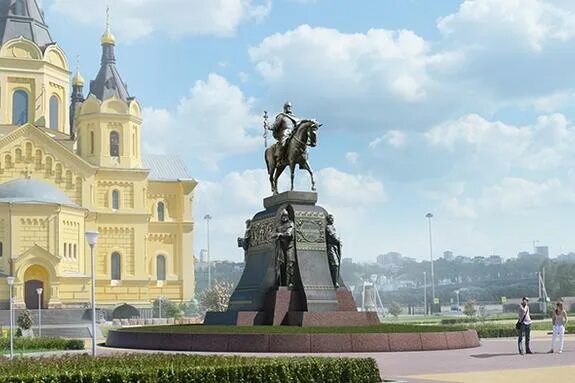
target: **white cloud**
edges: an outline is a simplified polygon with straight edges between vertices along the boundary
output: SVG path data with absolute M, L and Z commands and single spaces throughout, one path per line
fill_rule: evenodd
M 519 126 L 509 125 L 499 121 L 491 122 L 478 115 L 473 114 L 464 116 L 456 120 L 447 121 L 432 128 L 424 134 L 429 145 L 450 150 L 459 162 L 472 161 L 482 165 L 497 166 L 501 168 L 520 168 L 533 171 L 555 169 L 573 164 L 575 159 L 571 149 L 575 143 L 575 127 L 568 121 L 564 115 L 556 114 L 539 116 L 533 125 Z
M 382 142 L 386 142 L 389 145 L 395 148 L 401 148 L 405 146 L 407 138 L 405 133 L 397 130 L 390 130 L 380 137 L 378 137 L 371 141 L 368 145 L 370 149 L 374 149 L 378 147 Z
M 457 12 L 440 19 L 438 23 L 439 30 L 449 37 L 477 42 L 494 47 L 505 45 L 512 41 L 534 51 L 541 51 L 545 43 L 552 40 L 565 41 L 571 39 L 575 36 L 575 15 L 567 10 L 555 6 L 550 2 L 539 0 L 483 0 L 479 1 L 471 0 L 464 0 Z
M 54 0 L 52 6 L 54 10 L 67 15 L 83 23 L 95 25 L 104 25 L 104 11 L 107 4 L 112 4 L 111 12 L 114 32 L 118 32 L 124 39 L 133 40 L 143 38 L 157 31 L 173 37 L 178 37 L 192 35 L 205 35 L 228 36 L 233 35 L 242 23 L 260 20 L 268 15 L 271 10 L 271 0 L 213 0 L 209 1 L 197 0 L 148 0 L 144 1 L 124 0 L 116 0 L 112 3 L 108 0 L 91 0 L 88 6 L 87 1 L 69 0 Z
M 217 169 L 218 161 L 227 157 L 252 151 L 261 146 L 261 140 L 257 133 L 260 122 L 260 117 L 252 112 L 254 100 L 245 96 L 239 88 L 229 83 L 225 78 L 215 74 L 209 74 L 207 81 L 197 81 L 187 97 L 182 98 L 176 109 L 172 110 L 145 108 L 143 114 L 144 121 L 143 132 L 144 148 L 150 149 L 154 152 L 173 152 L 188 153 L 202 160 L 205 165 Z
M 352 165 L 356 165 L 358 163 L 360 155 L 356 152 L 348 152 L 347 154 L 346 152 L 345 158 L 348 163 Z
M 484 190 L 483 196 L 478 203 L 482 208 L 488 208 L 492 211 L 505 212 L 524 212 L 543 207 L 548 207 L 566 202 L 575 202 L 575 196 L 573 192 L 565 189 L 559 180 L 553 179 L 541 182 L 536 182 L 521 178 L 506 177 L 498 184 Z
M 429 81 L 427 70 L 429 47 L 423 39 L 409 30 L 391 31 L 379 29 L 372 29 L 365 33 L 346 34 L 333 29 L 303 25 L 285 33 L 278 33 L 266 38 L 257 46 L 250 49 L 250 56 L 264 79 L 275 86 L 282 87 L 292 94 L 299 94 L 303 88 L 313 95 L 320 94 L 324 97 L 351 99 L 356 98 L 365 99 L 373 95 L 408 103 L 418 103 L 426 98 Z
M 378 180 L 373 177 L 362 175 L 354 175 L 340 171 L 334 168 L 325 168 L 320 171 L 318 175 L 319 185 L 321 192 L 321 197 L 334 204 L 353 207 L 360 205 L 367 205 L 384 202 L 386 200 L 386 196 L 383 184 Z

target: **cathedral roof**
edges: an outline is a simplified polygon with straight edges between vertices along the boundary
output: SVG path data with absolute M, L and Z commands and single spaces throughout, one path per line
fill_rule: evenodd
M 148 179 L 152 181 L 166 181 L 189 180 L 193 179 L 183 160 L 176 156 L 143 154 L 142 156 L 143 168 L 150 169 L 150 173 Z
M 48 183 L 42 181 L 30 179 L 19 179 L 0 184 L 0 203 L 31 203 L 68 205 L 66 206 L 78 207 L 66 194 L 54 186 Z
M 44 47 L 50 44 L 54 43 L 44 20 L 44 16 L 42 11 L 35 0 L 0 0 L 0 45 L 3 45 L 7 41 L 21 36 L 36 43 L 39 47 Z

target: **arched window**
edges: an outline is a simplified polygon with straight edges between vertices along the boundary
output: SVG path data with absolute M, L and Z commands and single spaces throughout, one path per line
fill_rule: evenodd
M 0 259 L 3 255 L 3 244 L 4 243 L 0 242 Z
M 72 244 L 68 244 L 68 257 L 71 258 L 72 258 Z
M 158 221 L 163 222 L 165 219 L 165 204 L 162 202 L 158 202 L 157 207 L 157 211 Z
M 75 243 L 73 246 L 73 258 L 76 259 L 77 259 L 77 246 Z
M 90 154 L 94 154 L 94 148 L 95 142 L 94 133 L 92 130 L 90 133 Z
M 114 252 L 111 256 L 111 280 L 117 280 L 115 281 L 121 280 L 121 257 L 119 253 L 118 252 Z
M 68 244 L 64 243 L 63 254 L 64 252 L 64 256 L 66 259 L 67 255 L 67 245 Z
M 117 210 L 119 209 L 120 203 L 120 194 L 118 190 L 114 190 L 112 193 L 112 209 Z
M 110 156 L 115 157 L 119 157 L 120 155 L 120 137 L 118 132 L 114 131 L 113 130 L 110 134 Z
M 166 280 L 166 260 L 165 256 L 161 255 L 158 255 L 156 260 L 157 278 L 158 281 L 162 281 Z
M 13 108 L 12 121 L 13 125 L 20 125 L 24 124 L 28 122 L 28 117 L 29 99 L 28 95 L 25 91 L 21 90 L 16 90 L 13 95 Z
M 60 110 L 58 97 L 54 95 L 50 98 L 49 105 L 50 128 L 54 130 L 58 130 L 59 128 L 59 108 Z

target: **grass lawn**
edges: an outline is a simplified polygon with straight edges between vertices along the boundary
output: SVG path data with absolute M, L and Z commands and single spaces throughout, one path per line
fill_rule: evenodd
M 195 324 L 191 325 L 153 326 L 145 327 L 133 327 L 120 329 L 119 331 L 134 332 L 159 333 L 197 334 L 290 334 L 353 333 L 398 333 L 458 331 L 463 331 L 466 327 L 458 326 L 428 326 L 405 324 L 382 324 L 373 326 L 357 327 L 307 327 L 283 326 L 207 326 Z

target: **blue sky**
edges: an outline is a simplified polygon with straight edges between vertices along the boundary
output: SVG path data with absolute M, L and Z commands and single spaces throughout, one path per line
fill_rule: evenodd
M 240 261 L 243 257 L 234 240 L 243 232 L 243 221 L 261 208 L 261 199 L 270 194 L 263 162 L 262 113 L 278 114 L 284 101 L 290 99 L 298 116 L 322 121 L 318 148 L 310 150 L 311 163 L 319 177 L 320 203 L 336 216 L 336 226 L 343 238 L 345 255 L 366 262 L 389 250 L 420 259 L 428 256 L 426 212 L 434 212 L 434 250 L 437 256 L 446 249 L 468 256 L 499 254 L 508 258 L 531 248 L 533 240 L 551 247 L 551 254 L 575 250 L 571 232 L 572 211 L 575 205 L 575 128 L 573 124 L 575 96 L 575 3 L 567 0 L 406 0 L 351 1 L 337 0 L 113 0 L 42 0 L 52 34 L 73 62 L 79 54 L 84 78 L 94 78 L 100 61 L 99 37 L 103 33 L 106 3 L 111 3 L 112 28 L 117 38 L 118 65 L 130 91 L 145 107 L 143 134 L 145 150 L 156 153 L 177 153 L 185 159 L 194 177 L 200 181 L 195 202 L 196 250 L 206 247 L 204 213 L 212 214 L 212 258 Z M 306 174 L 297 174 L 300 189 L 310 187 Z

